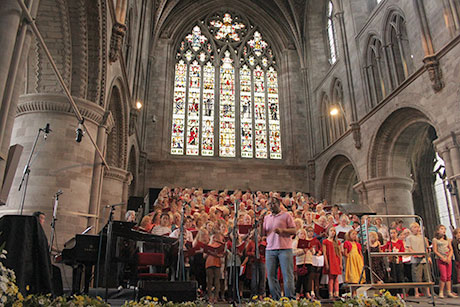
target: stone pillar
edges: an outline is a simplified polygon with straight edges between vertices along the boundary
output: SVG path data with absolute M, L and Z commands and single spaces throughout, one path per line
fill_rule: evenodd
M 101 229 L 107 222 L 110 209 L 104 207 L 106 206 L 124 202 L 126 205 L 116 207 L 114 218 L 116 220 L 123 220 L 122 214 L 126 212 L 126 208 L 128 197 L 128 187 L 132 179 L 132 174 L 125 170 L 111 166 L 109 170 L 105 169 L 104 173 L 104 177 L 102 185 L 101 200 L 99 208 L 98 221 L 98 229 Z
M 360 202 L 368 205 L 379 214 L 390 214 L 409 215 L 414 214 L 414 210 L 412 196 L 413 180 L 405 177 L 380 177 L 361 182 L 353 187 L 360 193 Z
M 457 228 L 460 224 L 460 200 L 458 188 L 460 187 L 460 157 L 459 138 L 460 132 L 451 132 L 449 136 L 440 137 L 433 142 L 435 146 L 436 150 L 445 163 L 446 173 L 449 184 L 451 184 L 451 196 L 453 211 Z
M 0 46 L 3 46 L 0 50 L 0 183 L 3 179 L 4 173 L 13 124 L 16 109 L 16 105 L 22 83 L 22 77 L 18 83 L 18 76 L 23 76 L 24 64 L 30 47 L 31 34 L 27 32 L 28 25 L 21 21 L 22 11 L 16 0 L 4 0 L 0 6 Z M 36 16 L 39 0 L 26 1 L 32 16 Z
M 63 191 L 60 200 L 58 211 L 57 229 L 58 247 L 62 248 L 62 243 L 84 230 L 87 226 L 89 202 L 92 180 L 95 150 L 87 135 L 80 144 L 75 142 L 75 129 L 78 122 L 73 113 L 66 97 L 59 94 L 30 94 L 21 96 L 18 104 L 17 115 L 14 124 L 12 142 L 23 145 L 24 149 L 8 200 L 6 208 L 2 208 L 2 214 L 17 214 L 20 205 L 21 193 L 18 189 L 22 173 L 33 143 L 39 129 L 49 123 L 52 130 L 46 141 L 41 137 L 38 142 L 34 156 L 32 160 L 30 176 L 24 208 L 24 214 L 28 215 L 38 210 L 44 212 L 49 220 L 52 214 L 53 206 L 53 196 L 59 189 Z M 96 136 L 97 128 L 102 120 L 104 111 L 101 107 L 94 103 L 86 100 L 75 98 L 76 103 L 84 116 L 89 132 Z M 50 231 L 49 223 L 45 223 L 45 231 L 48 235 Z
M 91 232 L 96 233 L 98 210 L 101 199 L 101 195 L 103 172 L 104 168 L 102 160 L 97 152 L 96 152 L 94 157 L 95 161 L 94 166 L 92 180 L 89 208 L 88 212 L 91 216 L 88 221 L 88 227 L 93 225 L 94 229 Z M 111 112 L 105 112 L 103 120 L 101 124 L 98 128 L 96 144 L 100 149 L 104 154 L 107 140 L 107 137 L 114 125 L 114 121 Z

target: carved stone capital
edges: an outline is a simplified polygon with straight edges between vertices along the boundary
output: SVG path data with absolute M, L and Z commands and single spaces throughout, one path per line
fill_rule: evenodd
M 115 124 L 112 113 L 110 111 L 106 111 L 103 118 L 102 123 L 101 121 L 101 126 L 105 128 L 107 134 L 110 134 Z
M 112 33 L 110 42 L 109 59 L 111 63 L 117 61 L 119 53 L 121 49 L 122 42 L 126 32 L 127 28 L 125 25 L 117 22 L 113 25 L 112 29 Z
M 137 123 L 138 115 L 139 115 L 139 111 L 136 109 L 131 109 L 130 113 L 129 126 L 129 135 L 130 135 L 134 134 Z
M 360 149 L 362 145 L 361 140 L 360 126 L 358 122 L 354 122 L 350 124 L 351 129 L 354 141 L 355 148 Z
M 435 92 L 438 92 L 443 89 L 444 85 L 444 83 L 442 79 L 442 72 L 440 68 L 439 62 L 436 56 L 434 55 L 429 55 L 431 56 L 426 56 L 423 60 L 424 65 L 428 72 L 429 76 L 430 79 L 432 83 L 432 87 Z
M 315 164 L 315 160 L 309 160 L 307 164 L 308 169 L 308 173 L 310 177 L 311 180 L 315 180 L 316 178 Z
M 110 170 L 105 169 L 104 172 L 104 178 L 111 179 L 125 183 L 130 184 L 133 178 L 131 172 L 118 168 L 112 166 L 111 165 Z
M 28 94 L 20 96 L 16 112 L 16 117 L 26 114 L 40 112 L 61 113 L 74 114 L 73 110 L 66 96 L 59 94 L 43 94 L 39 93 L 37 94 Z M 102 107 L 90 101 L 83 99 L 74 97 L 74 100 L 81 114 L 86 120 L 98 125 L 102 122 L 105 111 Z

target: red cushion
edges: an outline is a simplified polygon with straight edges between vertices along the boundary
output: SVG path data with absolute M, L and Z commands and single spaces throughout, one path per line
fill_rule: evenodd
M 146 266 L 150 265 L 155 266 L 163 266 L 164 264 L 164 254 L 162 253 L 138 253 L 138 266 Z

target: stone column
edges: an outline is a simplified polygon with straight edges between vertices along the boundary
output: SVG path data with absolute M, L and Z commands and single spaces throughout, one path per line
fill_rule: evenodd
M 104 177 L 102 185 L 101 200 L 99 208 L 98 221 L 98 229 L 101 229 L 107 222 L 110 210 L 104 206 L 125 202 L 125 205 L 116 207 L 114 218 L 116 220 L 122 220 L 122 212 L 126 212 L 126 208 L 128 196 L 128 187 L 132 179 L 131 173 L 125 170 L 111 166 L 109 172 L 106 168 L 104 172 Z
M 59 189 L 64 192 L 60 199 L 56 232 L 58 241 L 58 247 L 62 247 L 62 243 L 84 230 L 87 226 L 89 202 L 92 180 L 95 150 L 88 137 L 84 137 L 81 143 L 75 143 L 75 130 L 78 123 L 65 96 L 58 94 L 28 94 L 20 97 L 13 129 L 12 142 L 23 145 L 24 149 L 8 200 L 6 208 L 2 208 L 2 214 L 16 214 L 20 205 L 21 193 L 18 188 L 24 167 L 38 130 L 49 123 L 52 130 L 46 141 L 41 137 L 38 142 L 34 156 L 32 160 L 30 176 L 24 208 L 24 214 L 28 215 L 38 210 L 44 212 L 50 219 L 53 208 L 53 196 Z M 101 107 L 94 103 L 86 100 L 74 98 L 92 135 L 96 134 L 97 128 L 103 117 L 104 111 Z M 45 223 L 45 231 L 48 235 L 50 231 L 49 223 Z
M 360 202 L 367 203 L 369 207 L 379 214 L 390 214 L 409 215 L 414 214 L 414 210 L 412 196 L 413 180 L 405 177 L 379 177 L 360 182 L 353 187 L 360 193 Z
M 436 150 L 445 163 L 446 173 L 449 184 L 451 184 L 451 197 L 454 217 L 458 228 L 460 224 L 460 201 L 458 188 L 460 187 L 460 155 L 459 138 L 460 132 L 451 132 L 449 136 L 440 137 L 433 142 L 435 146 Z
M 101 195 L 103 172 L 104 168 L 102 160 L 96 151 L 94 159 L 95 159 L 92 180 L 91 191 L 88 214 L 92 216 L 88 220 L 88 227 L 93 226 L 94 227 L 92 231 L 94 234 L 96 231 L 98 210 L 101 199 Z M 105 112 L 102 123 L 101 123 L 98 128 L 96 144 L 103 153 L 106 151 L 105 149 L 108 135 L 111 131 L 114 125 L 114 121 L 111 112 Z
M 16 0 L 4 0 L 0 6 L 0 46 L 3 46 L 0 50 L 0 182 L 3 181 L 5 167 L 16 108 L 16 105 L 22 83 L 22 78 L 19 83 L 17 76 L 23 76 L 24 64 L 30 47 L 31 34 L 27 32 L 28 25 L 21 21 L 22 11 Z M 30 10 L 32 16 L 36 16 L 39 0 L 26 1 Z

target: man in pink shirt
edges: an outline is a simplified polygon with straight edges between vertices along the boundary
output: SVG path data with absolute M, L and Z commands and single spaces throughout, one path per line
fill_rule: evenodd
M 278 300 L 281 298 L 281 292 L 279 280 L 277 279 L 278 265 L 281 267 L 284 285 L 284 296 L 295 300 L 294 274 L 293 273 L 294 266 L 293 262 L 292 241 L 292 236 L 296 234 L 294 221 L 291 215 L 286 212 L 281 212 L 280 207 L 280 200 L 276 198 L 271 198 L 269 204 L 272 213 L 264 218 L 263 229 L 263 233 L 267 236 L 266 259 L 267 278 L 271 295 L 273 299 Z

